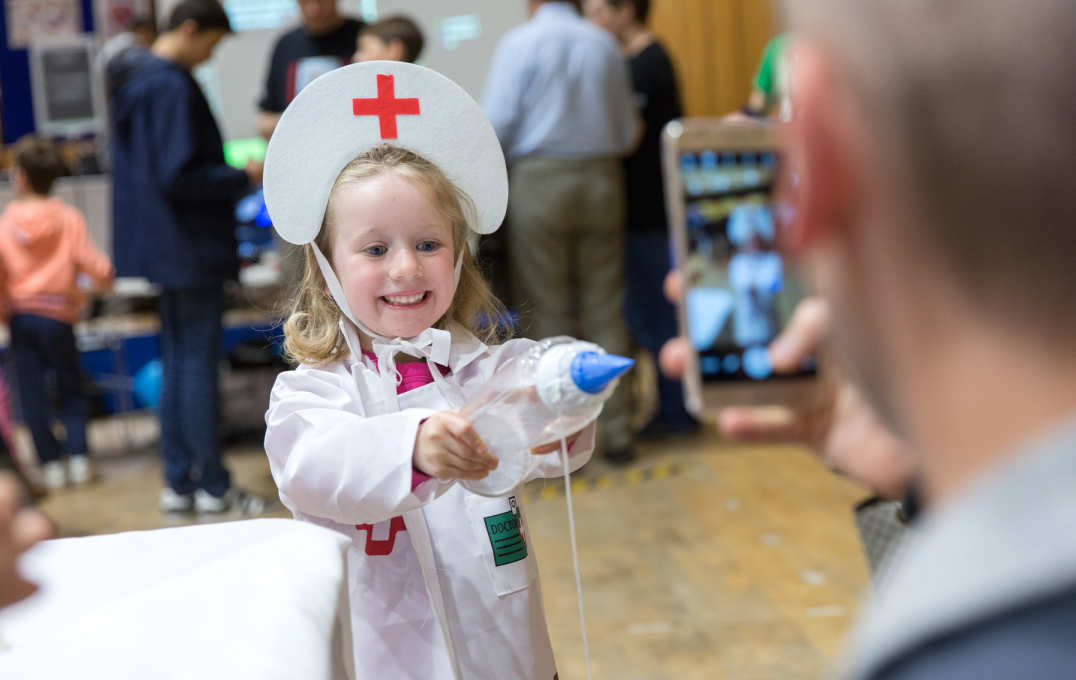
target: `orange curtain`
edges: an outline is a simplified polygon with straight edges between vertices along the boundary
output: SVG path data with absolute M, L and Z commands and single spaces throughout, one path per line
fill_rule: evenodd
M 770 0 L 652 0 L 650 22 L 651 27 L 670 53 L 678 72 L 686 114 L 690 116 L 717 116 L 739 109 L 747 100 L 750 90 L 750 83 L 767 42 L 776 32 L 775 14 Z

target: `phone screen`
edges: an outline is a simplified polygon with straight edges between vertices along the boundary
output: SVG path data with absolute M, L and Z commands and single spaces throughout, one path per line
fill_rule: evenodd
M 775 374 L 766 348 L 783 328 L 804 292 L 777 247 L 777 226 L 774 195 L 780 158 L 775 150 L 718 150 L 680 151 L 679 172 L 684 199 L 687 253 L 683 265 L 686 286 L 684 308 L 688 336 L 698 354 L 698 365 L 703 383 L 750 382 L 796 379 L 815 374 L 814 363 L 806 363 L 798 373 Z

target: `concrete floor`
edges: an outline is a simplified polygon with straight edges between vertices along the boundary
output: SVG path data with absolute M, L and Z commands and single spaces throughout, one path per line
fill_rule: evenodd
M 574 477 L 573 492 L 588 630 L 594 677 L 621 680 L 671 678 L 795 679 L 823 677 L 850 625 L 869 575 L 855 532 L 851 507 L 864 494 L 828 471 L 807 452 L 793 447 L 737 447 L 706 434 L 640 445 L 638 462 L 625 468 L 612 468 L 597 459 Z M 90 442 L 98 453 L 101 480 L 89 487 L 59 491 L 43 501 L 42 508 L 57 522 L 64 537 L 157 528 L 199 521 L 194 517 L 164 517 L 156 510 L 161 474 L 154 447 L 155 427 L 150 418 L 136 416 L 92 425 Z M 538 480 L 524 491 L 524 505 L 531 539 L 538 557 L 549 624 L 562 678 L 586 678 L 562 480 Z M 238 483 L 257 493 L 276 498 L 263 451 L 256 443 L 227 450 L 227 461 Z M 279 505 L 271 515 L 289 516 Z

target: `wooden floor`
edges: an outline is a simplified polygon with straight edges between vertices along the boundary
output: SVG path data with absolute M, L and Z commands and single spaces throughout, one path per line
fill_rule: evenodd
M 839 649 L 869 576 L 854 530 L 851 508 L 863 493 L 826 470 L 803 449 L 780 447 L 745 448 L 723 444 L 713 434 L 643 444 L 637 464 L 616 470 L 597 460 L 574 477 L 574 500 L 593 676 L 611 679 L 779 679 L 820 678 Z M 90 442 L 123 440 L 124 450 L 100 453 L 101 480 L 89 488 L 57 492 L 41 504 L 67 536 L 156 528 L 192 522 L 195 518 L 167 519 L 155 510 L 161 482 L 152 422 L 138 419 L 94 424 Z M 585 678 L 583 647 L 580 636 L 563 480 L 542 480 L 529 486 L 524 495 L 528 528 L 539 562 L 549 624 L 562 679 Z M 238 482 L 254 491 L 276 497 L 263 451 L 255 444 L 229 449 L 226 460 Z M 288 516 L 279 506 L 273 514 Z

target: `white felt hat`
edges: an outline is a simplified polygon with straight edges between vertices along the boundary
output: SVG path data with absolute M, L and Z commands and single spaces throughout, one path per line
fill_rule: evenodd
M 437 165 L 474 203 L 478 217 L 470 227 L 479 234 L 494 233 L 501 225 L 507 208 L 508 184 L 505 160 L 498 138 L 479 105 L 457 84 L 429 68 L 401 62 L 377 61 L 348 65 L 325 74 L 306 86 L 285 110 L 268 145 L 264 170 L 264 196 L 273 225 L 282 238 L 297 245 L 313 241 L 319 233 L 332 186 L 343 168 L 359 154 L 384 142 L 410 150 Z

